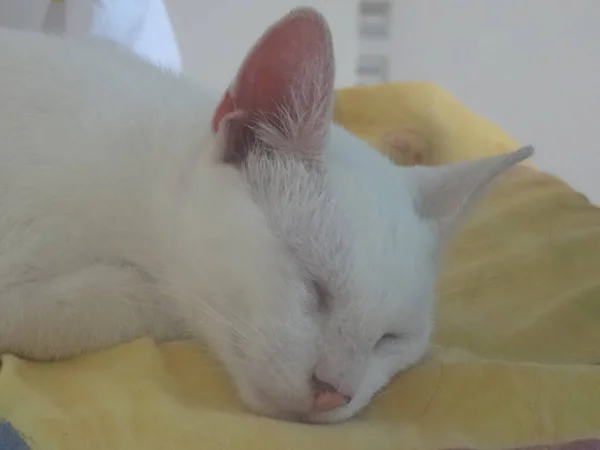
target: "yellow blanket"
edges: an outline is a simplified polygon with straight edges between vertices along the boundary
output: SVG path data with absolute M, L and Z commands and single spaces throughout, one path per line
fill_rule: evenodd
M 501 180 L 454 242 L 440 283 L 436 340 L 429 359 L 420 366 L 402 374 L 355 421 L 333 426 L 313 426 L 279 422 L 251 415 L 242 408 L 224 371 L 200 349 L 184 342 L 158 346 L 146 339 L 71 361 L 49 364 L 31 363 L 6 355 L 0 373 L 0 417 L 9 420 L 33 448 L 42 450 L 123 449 L 263 449 L 404 449 L 427 450 L 469 447 L 477 449 L 508 448 L 600 437 L 600 364 L 600 319 L 600 210 L 559 180 L 522 165 Z M 336 120 L 402 164 L 435 164 L 513 150 L 518 144 L 488 121 L 472 113 L 440 88 L 427 84 L 407 83 L 341 90 L 337 93 Z M 595 442 L 587 448 L 600 448 L 600 441 Z

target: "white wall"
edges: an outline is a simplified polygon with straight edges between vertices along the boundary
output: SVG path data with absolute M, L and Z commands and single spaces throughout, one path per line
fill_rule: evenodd
M 46 11 L 49 0 L 0 0 L 0 26 L 7 26 L 12 28 L 32 30 L 33 29 L 40 29 L 46 14 Z
M 220 90 L 227 87 L 246 53 L 267 27 L 294 7 L 302 5 L 316 7 L 325 15 L 332 29 L 337 61 L 336 86 L 346 86 L 355 84 L 355 66 L 358 53 L 357 46 L 357 0 L 164 0 L 170 14 L 181 49 L 185 72 L 207 85 Z M 0 0 L 0 25 L 29 29 L 41 29 L 49 0 Z M 91 0 L 68 0 L 66 33 L 78 35 L 87 32 L 90 20 Z M 46 28 L 59 31 L 63 25 L 51 23 Z
M 538 166 L 561 176 L 596 202 L 600 202 L 600 13 L 600 0 L 446 0 L 442 1 L 396 0 L 394 14 L 393 38 L 394 52 L 393 75 L 397 80 L 430 80 L 443 85 L 469 106 L 499 124 L 521 142 L 535 144 L 539 153 L 534 159 Z

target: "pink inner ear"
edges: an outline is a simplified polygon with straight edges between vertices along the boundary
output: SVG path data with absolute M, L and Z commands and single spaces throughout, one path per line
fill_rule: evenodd
M 312 76 L 308 71 L 314 70 L 331 72 L 330 77 L 333 84 L 333 69 L 329 31 L 322 17 L 315 11 L 308 9 L 299 9 L 292 12 L 268 29 L 245 59 L 233 85 L 225 94 L 215 112 L 212 122 L 213 132 L 217 131 L 223 118 L 232 112 L 241 110 L 264 115 L 274 114 L 281 106 L 289 103 L 290 91 L 300 77 Z M 325 90 L 313 89 L 301 93 L 309 98 L 302 99 L 303 102 L 317 101 L 315 95 L 321 95 L 333 86 L 322 86 Z M 319 78 L 328 79 L 327 75 Z

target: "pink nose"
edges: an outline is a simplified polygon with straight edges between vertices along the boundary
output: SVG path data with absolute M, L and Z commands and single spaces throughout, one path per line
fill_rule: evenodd
M 315 392 L 314 396 L 313 411 L 318 413 L 330 411 L 340 407 L 350 402 L 351 398 L 348 396 L 341 393 L 328 383 L 322 381 L 316 378 L 313 379 Z
M 327 412 L 347 404 L 350 400 L 348 397 L 338 392 L 331 392 L 325 391 L 316 394 L 313 406 L 313 412 Z

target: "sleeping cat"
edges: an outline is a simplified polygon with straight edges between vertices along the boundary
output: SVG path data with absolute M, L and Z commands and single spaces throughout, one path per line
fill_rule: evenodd
M 271 27 L 251 50 L 227 92 L 220 99 L 185 79 L 163 72 L 115 45 L 0 30 L 0 351 L 49 361 L 100 349 L 147 335 L 159 341 L 188 338 L 204 342 L 227 368 L 244 402 L 256 413 L 284 419 L 314 422 L 336 422 L 355 415 L 396 373 L 416 363 L 426 351 L 431 330 L 434 287 L 439 257 L 453 230 L 487 185 L 498 175 L 533 153 L 530 148 L 491 158 L 435 168 L 400 168 L 332 122 L 334 63 L 330 33 L 324 19 L 312 9 L 296 9 Z

